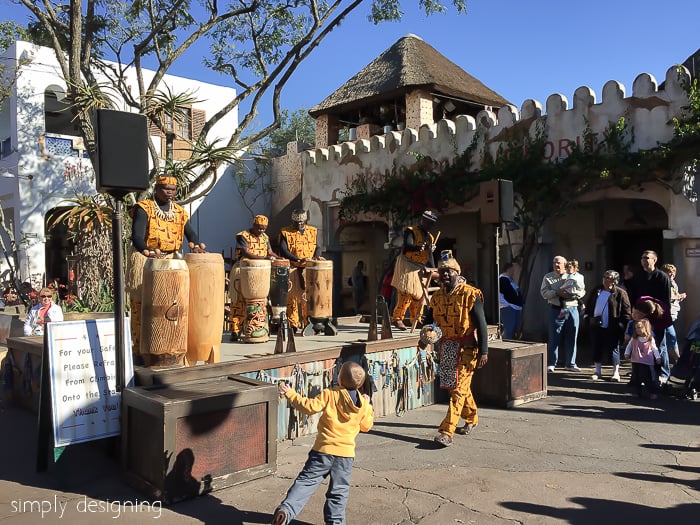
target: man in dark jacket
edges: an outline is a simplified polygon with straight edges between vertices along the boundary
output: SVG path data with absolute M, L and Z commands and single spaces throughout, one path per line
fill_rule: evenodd
M 618 285 L 620 274 L 613 270 L 606 270 L 603 275 L 602 283 L 594 288 L 591 292 L 586 303 L 586 311 L 589 316 L 591 338 L 595 368 L 592 379 L 597 380 L 602 377 L 602 362 L 604 356 L 611 356 L 613 367 L 612 381 L 620 382 L 619 368 L 620 362 L 620 355 L 619 346 L 626 327 L 631 317 L 631 306 L 627 292 Z
M 634 295 L 630 297 L 632 304 L 636 304 L 640 297 L 648 296 L 660 301 L 668 309 L 671 302 L 671 283 L 667 274 L 656 267 L 658 259 L 657 253 L 652 250 L 645 250 L 641 256 L 641 262 L 642 270 L 635 274 L 633 285 L 633 291 Z M 660 366 L 659 380 L 661 384 L 665 383 L 668 379 L 670 375 L 670 366 L 668 352 L 665 340 L 665 331 L 658 330 L 654 332 L 654 339 L 661 355 L 662 362 Z

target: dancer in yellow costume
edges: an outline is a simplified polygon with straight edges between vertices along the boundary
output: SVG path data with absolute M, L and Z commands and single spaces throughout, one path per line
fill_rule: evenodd
M 191 227 L 186 209 L 174 202 L 177 191 L 177 178 L 170 176 L 159 176 L 156 180 L 152 198 L 145 199 L 138 202 L 130 209 L 132 220 L 132 248 L 129 254 L 126 284 L 126 291 L 130 294 L 132 347 L 133 354 L 136 361 L 140 360 L 140 343 L 143 269 L 147 258 L 171 258 L 182 248 L 183 240 L 186 236 L 190 250 L 196 253 L 204 253 L 205 245 L 199 242 L 197 232 Z
M 317 244 L 317 228 L 306 224 L 309 214 L 304 210 L 298 209 L 291 212 L 292 225 L 282 228 L 279 239 L 281 255 L 290 260 L 291 269 L 289 277 L 291 285 L 287 300 L 287 310 L 286 314 L 290 324 L 295 329 L 303 329 L 307 318 L 307 306 L 303 296 L 305 288 L 304 269 L 308 260 L 326 260 L 319 256 L 320 250 Z
M 402 252 L 397 258 L 392 283 L 397 290 L 397 300 L 392 317 L 392 324 L 400 330 L 407 330 L 403 321 L 407 308 L 409 311 L 411 325 L 420 317 L 424 296 L 424 292 L 421 280 L 428 272 L 433 273 L 427 268 L 434 268 L 433 252 L 435 248 L 436 237 L 431 232 L 437 220 L 437 214 L 427 209 L 421 216 L 421 224 L 417 226 L 410 226 L 405 229 Z
M 482 291 L 466 283 L 465 279 L 459 275 L 461 269 L 449 250 L 444 250 L 438 265 L 440 289 L 433 294 L 424 321 L 426 326 L 432 324 L 442 330 L 442 338 L 435 344 L 439 354 L 440 372 L 440 388 L 450 389 L 450 401 L 447 413 L 439 427 L 439 434 L 435 438 L 436 443 L 445 447 L 452 444 L 454 432 L 465 435 L 470 433 L 478 424 L 477 406 L 471 392 L 471 383 L 474 371 L 488 363 L 488 338 Z M 457 428 L 461 416 L 465 421 L 464 427 Z M 425 347 L 425 343 L 421 341 L 418 346 Z
M 236 236 L 236 249 L 235 251 L 236 263 L 243 258 L 252 259 L 273 259 L 278 256 L 273 252 L 266 231 L 269 221 L 267 217 L 263 215 L 256 215 L 252 226 L 250 229 L 239 232 Z M 230 316 L 231 328 L 231 341 L 236 341 L 241 337 L 241 333 L 246 317 L 246 311 L 245 300 L 241 294 L 232 294 L 230 289 L 229 294 L 231 298 Z M 232 287 L 233 277 L 238 267 L 237 263 L 231 271 L 231 276 L 229 280 L 229 286 Z

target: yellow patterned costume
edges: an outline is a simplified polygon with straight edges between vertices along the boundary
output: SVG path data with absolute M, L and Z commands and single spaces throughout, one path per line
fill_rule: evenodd
M 441 375 L 441 387 L 450 389 L 450 407 L 438 431 L 453 436 L 461 416 L 468 424 L 474 425 L 478 424 L 477 407 L 471 392 L 471 381 L 477 364 L 478 350 L 474 335 L 476 327 L 473 323 L 470 315 L 478 298 L 483 301 L 483 295 L 480 290 L 464 282 L 458 282 L 452 291 L 442 287 L 432 295 L 430 302 L 434 323 L 442 329 L 442 338 L 439 343 Z
M 184 238 L 184 230 L 189 217 L 185 209 L 172 201 L 171 210 L 172 218 L 164 218 L 157 203 L 150 198 L 136 203 L 130 211 L 130 215 L 133 219 L 137 206 L 144 210 L 148 217 L 148 222 L 145 241 L 147 248 L 152 251 L 158 249 L 163 253 L 164 258 L 172 258 L 175 252 L 181 248 Z M 132 350 L 134 355 L 140 355 L 140 342 L 143 270 L 147 257 L 132 247 L 128 259 L 128 267 L 126 281 L 126 290 L 130 295 Z
M 307 305 L 304 299 L 304 273 L 305 261 L 292 261 L 289 277 L 291 285 L 287 300 L 287 317 L 291 326 L 298 328 L 304 328 L 307 315 Z M 302 234 L 295 226 L 288 226 L 281 229 L 280 240 L 284 239 L 291 254 L 300 259 L 313 258 L 317 247 L 317 227 L 306 225 Z M 301 312 L 298 304 L 301 303 Z
M 246 307 L 244 298 L 240 293 L 233 295 L 230 290 L 229 296 L 236 299 L 232 300 L 230 312 L 231 332 L 241 333 L 246 317 Z M 249 230 L 243 230 L 236 235 L 243 238 L 247 243 L 249 252 L 254 255 L 264 258 L 268 255 L 269 238 L 267 234 L 263 232 L 258 236 L 253 235 Z M 233 286 L 233 281 L 238 275 L 238 265 L 236 264 L 232 270 L 230 279 L 229 286 Z M 242 250 L 237 247 L 235 253 L 237 262 L 243 257 Z
M 403 321 L 407 309 L 409 309 L 410 320 L 412 325 L 418 319 L 423 302 L 423 298 L 417 298 L 410 294 L 397 289 L 397 301 L 393 313 L 391 321 Z M 434 236 L 430 232 L 425 232 L 419 227 L 415 226 L 411 226 L 407 228 L 412 233 L 414 240 L 414 245 L 419 246 L 425 242 L 427 246 L 434 244 L 435 240 Z M 424 266 L 429 262 L 431 252 L 427 249 L 420 251 L 404 251 L 403 255 L 410 260 Z
M 142 208 L 148 216 L 148 227 L 145 242 L 149 250 L 159 249 L 163 252 L 169 253 L 179 250 L 182 246 L 184 238 L 184 228 L 189 218 L 185 209 L 181 206 L 173 202 L 172 205 L 173 219 L 167 219 L 163 218 L 157 213 L 158 205 L 153 199 L 148 199 L 137 202 L 135 206 Z M 132 208 L 130 213 L 132 217 L 135 210 Z

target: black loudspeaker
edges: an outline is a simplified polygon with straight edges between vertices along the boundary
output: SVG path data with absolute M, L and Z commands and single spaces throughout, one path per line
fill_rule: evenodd
M 480 183 L 480 202 L 481 222 L 485 224 L 500 224 L 504 222 L 512 222 L 514 219 L 514 203 L 513 184 L 511 180 L 497 179 L 486 181 Z
M 95 130 L 96 134 L 97 155 L 96 186 L 98 192 L 124 195 L 129 192 L 146 190 L 149 186 L 148 165 L 148 133 L 146 116 L 141 114 L 119 111 L 99 109 L 97 113 Z

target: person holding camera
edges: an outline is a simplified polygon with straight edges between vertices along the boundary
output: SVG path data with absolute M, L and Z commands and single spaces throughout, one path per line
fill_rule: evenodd
M 597 380 L 602 378 L 602 364 L 603 358 L 611 357 L 613 368 L 612 381 L 619 382 L 620 348 L 620 343 L 627 325 L 631 318 L 631 307 L 629 297 L 626 291 L 618 285 L 620 276 L 618 272 L 611 270 L 606 270 L 603 274 L 602 283 L 594 288 L 589 295 L 586 305 L 586 310 L 590 316 L 590 331 L 595 367 L 595 371 L 591 378 Z

